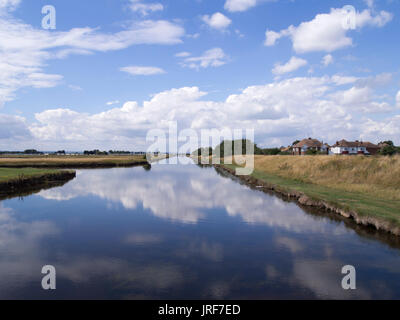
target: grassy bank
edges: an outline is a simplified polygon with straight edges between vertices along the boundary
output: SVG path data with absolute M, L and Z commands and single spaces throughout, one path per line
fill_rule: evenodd
M 303 157 L 283 156 L 255 156 L 255 170 L 251 176 L 268 184 L 274 185 L 276 190 L 286 194 L 293 191 L 304 194 L 314 201 L 322 201 L 334 207 L 353 213 L 358 218 L 376 226 L 385 225 L 384 229 L 400 228 L 400 157 L 370 157 L 356 156 L 352 157 L 340 156 L 329 157 L 325 156 L 307 156 Z M 228 168 L 234 169 L 234 165 L 224 165 Z
M 50 170 L 31 168 L 23 168 L 19 169 L 13 168 L 0 168 L 0 183 L 3 183 L 16 181 L 47 176 L 56 174 L 60 172 L 60 170 Z
M 2 199 L 13 196 L 28 194 L 52 187 L 62 185 L 76 176 L 75 171 L 67 170 L 50 170 L 31 168 L 0 168 L 0 199 Z
M 36 168 L 87 168 L 110 167 L 123 167 L 148 164 L 148 163 L 144 156 L 115 156 L 109 155 L 111 156 L 26 156 L 4 157 L 0 157 L 0 167 L 7 168 L 23 168 L 27 167 Z

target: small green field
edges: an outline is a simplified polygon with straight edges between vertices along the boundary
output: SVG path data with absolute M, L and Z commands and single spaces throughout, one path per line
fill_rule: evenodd
M 39 169 L 33 168 L 0 168 L 0 183 L 7 182 L 22 180 L 40 177 L 52 174 L 56 174 L 60 172 L 60 170 Z

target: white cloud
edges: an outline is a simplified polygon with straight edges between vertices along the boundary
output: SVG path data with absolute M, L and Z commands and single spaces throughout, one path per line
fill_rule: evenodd
M 391 73 L 382 73 L 375 76 L 372 76 L 364 78 L 360 78 L 357 82 L 358 86 L 362 86 L 366 87 L 375 88 L 389 84 L 392 80 L 393 76 Z
M 397 145 L 400 133 L 400 114 L 395 116 L 387 119 L 381 120 L 383 121 L 369 119 L 363 123 L 363 131 L 360 138 L 368 137 L 367 138 L 373 137 L 377 137 L 375 139 L 379 141 L 387 140 L 388 139 L 393 140 Z
M 221 31 L 226 29 L 232 22 L 231 20 L 221 13 L 217 12 L 211 16 L 205 14 L 202 18 L 203 21 L 210 27 Z
M 267 30 L 265 44 L 267 46 L 272 46 L 276 44 L 277 40 L 283 37 L 289 37 L 292 41 L 294 50 L 298 53 L 317 51 L 331 52 L 346 47 L 350 46 L 354 43 L 348 34 L 351 30 L 344 28 L 343 24 L 345 17 L 343 9 L 331 9 L 330 13 L 326 14 L 317 14 L 313 20 L 302 23 L 296 27 L 292 25 L 286 29 L 278 32 Z M 366 10 L 356 13 L 356 28 L 361 29 L 366 26 L 378 27 L 382 27 L 392 20 L 393 15 L 383 10 L 374 16 L 368 8 Z
M 168 45 L 181 43 L 185 32 L 183 28 L 177 24 L 162 20 L 158 21 L 147 20 L 133 23 L 126 29 L 115 33 L 103 33 L 93 28 L 75 28 L 68 31 L 59 31 L 51 32 L 33 27 L 9 16 L 0 16 L 0 106 L 6 102 L 14 99 L 16 90 L 25 87 L 46 88 L 58 85 L 62 79 L 62 75 L 46 74 L 43 69 L 49 59 L 63 59 L 72 54 L 89 54 L 100 51 L 104 52 L 124 49 L 133 45 L 146 44 L 155 44 Z
M 157 67 L 139 66 L 127 66 L 129 67 L 124 67 L 120 69 L 122 71 L 128 73 L 132 75 L 142 75 L 147 76 L 151 75 L 162 74 L 167 73 L 162 69 Z
M 275 45 L 276 41 L 282 37 L 282 35 L 283 31 L 282 31 L 279 33 L 274 31 L 268 30 L 266 32 L 266 39 L 264 43 L 265 46 L 271 46 Z
M 164 7 L 161 3 L 142 3 L 142 0 L 130 0 L 131 4 L 130 3 L 129 8 L 134 12 L 138 12 L 145 16 L 152 12 L 161 11 L 165 8 Z
M 218 67 L 223 65 L 228 62 L 228 57 L 221 48 L 214 48 L 206 51 L 202 56 L 196 57 L 189 57 L 185 59 L 181 64 L 182 66 L 187 67 L 194 69 L 206 68 L 211 67 Z
M 359 78 L 351 76 L 344 76 L 334 75 L 333 77 L 332 75 L 332 80 L 335 84 L 340 86 L 341 85 L 352 84 L 359 80 Z
M 300 137 L 314 136 L 328 142 L 333 142 L 340 138 L 353 139 L 376 140 L 398 139 L 400 127 L 400 115 L 388 118 L 384 116 L 387 111 L 396 111 L 395 105 L 389 106 L 388 99 L 377 96 L 373 86 L 361 86 L 358 78 L 337 76 L 331 77 L 306 77 L 292 78 L 263 85 L 248 87 L 238 94 L 232 94 L 222 101 L 205 100 L 206 93 L 195 87 L 186 87 L 165 91 L 154 95 L 151 99 L 140 104 L 134 101 L 127 102 L 121 107 L 110 109 L 100 113 L 91 114 L 74 111 L 70 109 L 57 109 L 44 111 L 35 115 L 36 122 L 25 126 L 35 138 L 36 145 L 48 148 L 82 148 L 87 145 L 98 148 L 114 148 L 143 149 L 147 131 L 154 128 L 167 129 L 170 121 L 177 121 L 180 128 L 206 129 L 239 128 L 255 128 L 256 140 L 260 145 L 285 145 Z M 368 118 L 368 113 L 381 112 L 381 120 L 375 121 Z M 23 118 L 19 123 L 24 128 Z M 4 132 L 8 132 L 5 124 Z
M 386 102 L 378 102 L 374 101 L 372 96 L 373 90 L 369 87 L 360 87 L 354 86 L 349 89 L 337 92 L 332 95 L 333 100 L 340 105 L 345 106 L 349 110 L 354 109 L 352 110 L 360 111 L 364 113 L 378 113 L 391 111 L 392 107 Z
M 328 54 L 324 56 L 322 60 L 322 64 L 325 66 L 327 66 L 333 63 L 334 61 L 334 59 L 332 55 L 330 54 Z
M 14 11 L 19 5 L 21 1 L 22 0 L 0 0 L 0 15 L 4 10 L 7 11 Z
M 174 55 L 177 57 L 183 57 L 181 58 L 187 57 L 191 55 L 189 52 L 180 52 Z
M 294 71 L 308 64 L 309 63 L 305 60 L 300 58 L 294 57 L 292 57 L 287 63 L 283 65 L 279 64 L 276 64 L 272 71 L 275 75 L 280 75 Z
M 232 12 L 242 12 L 247 10 L 257 5 L 258 0 L 226 0 L 224 8 L 229 11 Z

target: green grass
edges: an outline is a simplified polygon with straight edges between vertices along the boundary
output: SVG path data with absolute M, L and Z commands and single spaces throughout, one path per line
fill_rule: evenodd
M 360 192 L 351 192 L 330 187 L 323 186 L 305 182 L 300 180 L 290 179 L 264 172 L 259 170 L 255 170 L 252 175 L 255 178 L 277 186 L 280 190 L 288 192 L 291 191 L 298 191 L 303 193 L 313 199 L 318 200 L 322 200 L 334 206 L 342 209 L 355 211 L 361 216 L 365 216 L 382 219 L 400 226 L 400 200 L 379 199 L 373 197 L 369 194 L 365 194 Z M 231 169 L 237 168 L 235 165 L 229 165 L 225 164 L 225 166 Z
M 0 183 L 15 181 L 44 176 L 44 175 L 55 174 L 60 172 L 60 170 L 37 169 L 33 168 L 20 168 L 16 169 L 12 168 L 0 168 Z

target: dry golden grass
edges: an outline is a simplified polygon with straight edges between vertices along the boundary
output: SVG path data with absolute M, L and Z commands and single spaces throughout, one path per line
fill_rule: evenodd
M 393 200 L 400 200 L 400 156 L 389 157 L 340 156 L 255 156 L 255 170 L 279 176 L 304 182 L 343 190 L 351 192 L 359 192 L 365 194 L 369 194 L 375 198 Z
M 144 156 L 16 156 L 14 157 L 0 157 L 0 167 L 47 167 L 68 166 L 75 167 L 73 166 L 108 165 L 128 165 L 138 163 L 142 163 L 144 160 Z

